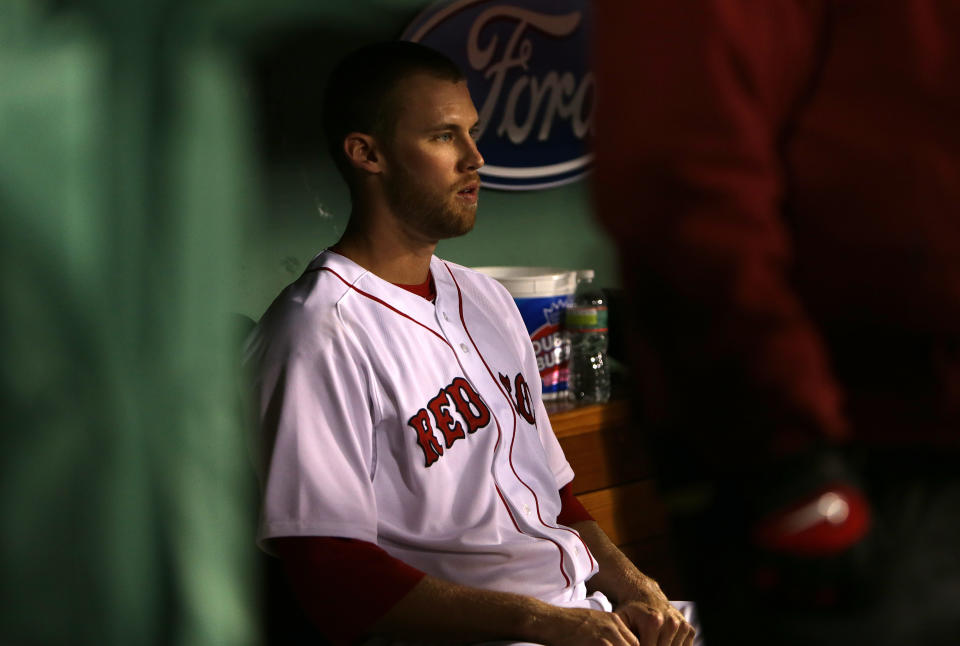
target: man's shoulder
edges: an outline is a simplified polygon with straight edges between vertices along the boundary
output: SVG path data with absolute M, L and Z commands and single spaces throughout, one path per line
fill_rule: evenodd
M 473 295 L 482 295 L 489 299 L 493 299 L 502 304 L 513 303 L 512 298 L 504 286 L 488 275 L 476 270 L 451 261 L 434 257 L 434 264 L 432 268 L 436 280 L 439 266 L 441 275 L 448 274 L 457 286 Z
M 348 263 L 340 262 L 340 257 L 325 251 L 315 257 L 296 280 L 286 286 L 270 305 L 260 322 L 261 331 L 269 335 L 298 334 L 308 330 L 319 332 L 339 325 L 338 305 L 351 292 L 352 286 L 362 272 Z

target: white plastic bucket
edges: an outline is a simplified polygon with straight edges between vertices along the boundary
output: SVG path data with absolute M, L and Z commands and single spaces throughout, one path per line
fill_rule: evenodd
M 508 290 L 515 300 L 531 338 L 541 377 L 544 400 L 562 399 L 566 397 L 569 371 L 569 350 L 562 333 L 563 312 L 570 305 L 576 287 L 577 271 L 544 267 L 525 267 L 491 266 L 474 268 L 497 280 Z

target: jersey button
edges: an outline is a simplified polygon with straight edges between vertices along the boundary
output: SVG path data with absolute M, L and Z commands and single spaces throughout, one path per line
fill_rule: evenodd
M 444 319 L 444 320 L 449 322 L 449 318 L 446 312 L 443 312 L 442 315 Z
M 468 348 L 466 344 L 465 343 L 461 343 L 460 346 L 461 350 L 465 353 L 469 352 L 468 351 Z
M 523 510 L 525 514 L 525 515 L 529 516 L 531 514 L 531 510 L 529 506 L 526 504 L 523 505 Z

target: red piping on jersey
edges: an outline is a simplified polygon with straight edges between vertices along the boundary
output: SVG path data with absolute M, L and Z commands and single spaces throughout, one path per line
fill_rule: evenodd
M 463 311 L 462 291 L 452 271 L 447 263 L 443 263 L 457 288 L 460 319 L 468 337 L 486 369 L 491 379 L 508 402 L 513 416 L 513 433 L 508 454 L 508 462 L 516 478 L 531 494 L 534 498 L 538 519 L 543 526 L 556 530 L 560 529 L 569 532 L 578 538 L 586 551 L 592 570 L 594 563 L 591 552 L 579 534 L 570 528 L 562 527 L 555 527 L 546 523 L 542 517 L 537 496 L 533 489 L 519 476 L 512 462 L 512 452 L 516 436 L 517 412 L 513 401 L 507 394 L 498 380 L 493 373 L 479 349 L 467 327 Z M 559 543 L 550 538 L 546 538 L 556 545 L 560 554 L 560 568 L 568 588 L 571 584 L 563 569 L 564 559 L 563 550 Z
M 347 281 L 335 271 L 326 267 L 318 267 L 317 271 L 326 271 L 332 274 L 342 281 L 346 286 L 360 294 L 384 306 L 396 313 L 419 325 L 433 334 L 442 341 L 449 347 L 456 358 L 456 352 L 447 339 L 431 328 L 427 326 L 375 296 L 356 287 Z
M 335 271 L 326 267 L 321 267 L 317 270 L 326 271 L 334 275 L 350 288 L 360 294 L 386 307 L 390 310 L 408 319 L 434 334 L 450 348 L 456 359 L 456 352 L 449 341 L 432 329 L 377 297 L 356 287 L 347 281 Z M 498 485 L 494 483 L 498 495 L 507 512 L 508 516 L 516 529 L 520 533 L 526 535 L 520 528 L 509 507 Z M 497 441 L 493 450 L 499 445 L 502 435 L 499 422 L 492 410 L 491 412 L 497 429 Z M 570 582 L 562 568 L 563 554 L 561 550 L 561 572 L 569 587 Z M 458 296 L 460 292 L 459 286 L 457 286 Z M 461 320 L 462 318 L 462 304 L 461 306 Z
M 514 517 L 507 503 L 505 498 L 496 482 L 494 482 L 496 491 L 501 501 L 507 512 L 509 517 L 514 525 L 517 531 L 522 534 L 529 535 L 522 531 Z M 569 579 L 568 584 L 569 586 Z

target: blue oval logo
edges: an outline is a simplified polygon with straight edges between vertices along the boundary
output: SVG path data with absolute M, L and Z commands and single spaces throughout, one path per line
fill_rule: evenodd
M 588 65 L 589 37 L 592 27 L 588 0 L 453 0 L 436 3 L 420 14 L 405 31 L 401 39 L 419 42 L 443 52 L 460 65 L 464 72 L 480 116 L 478 145 L 487 165 L 480 169 L 484 187 L 511 190 L 527 190 L 553 187 L 579 180 L 591 169 L 594 104 L 594 79 Z

